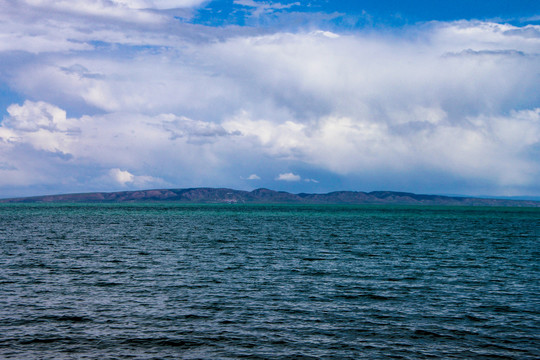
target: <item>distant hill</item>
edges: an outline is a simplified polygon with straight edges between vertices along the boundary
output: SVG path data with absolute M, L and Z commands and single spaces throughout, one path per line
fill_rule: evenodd
M 115 192 L 103 192 L 72 194 L 39 196 L 7 199 L 0 199 L 0 203 L 83 203 L 150 202 L 208 203 L 251 204 L 392 204 L 415 205 L 442 205 L 465 206 L 503 206 L 526 207 L 540 207 L 540 201 L 463 197 L 455 197 L 435 195 L 422 195 L 403 192 L 381 191 L 368 192 L 346 191 L 338 191 L 325 194 L 313 194 L 303 193 L 295 194 L 262 188 L 251 191 L 245 191 L 222 188 L 190 188 L 186 189 L 163 189 Z

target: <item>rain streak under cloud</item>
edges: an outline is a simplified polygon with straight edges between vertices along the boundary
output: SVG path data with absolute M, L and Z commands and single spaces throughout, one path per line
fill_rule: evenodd
M 323 192 L 338 190 L 396 190 L 429 193 L 479 195 L 540 195 L 540 27 L 532 21 L 474 20 L 423 21 L 405 25 L 345 26 L 338 13 L 327 11 L 307 12 L 304 2 L 230 1 L 232 23 L 215 25 L 200 19 L 213 13 L 215 2 L 192 0 L 176 1 L 124 0 L 106 1 L 0 0 L 0 89 L 3 118 L 0 124 L 0 197 L 86 191 L 107 191 L 146 188 L 207 186 L 246 189 L 265 187 L 286 191 Z

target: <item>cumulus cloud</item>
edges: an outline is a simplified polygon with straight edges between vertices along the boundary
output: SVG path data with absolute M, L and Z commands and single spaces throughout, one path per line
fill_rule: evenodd
M 145 176 L 176 185 L 237 186 L 243 173 L 270 186 L 274 180 L 303 180 L 292 172 L 274 176 L 284 169 L 303 169 L 320 179 L 319 174 L 340 179 L 378 174 L 394 181 L 393 188 L 400 188 L 400 178 L 419 179 L 459 179 L 461 184 L 480 183 L 493 192 L 538 192 L 540 137 L 540 82 L 540 26 L 530 25 L 522 27 L 479 21 L 437 22 L 413 26 L 396 35 L 337 31 L 264 32 L 254 29 L 222 28 L 219 33 L 209 28 L 175 22 L 164 9 L 171 7 L 197 7 L 202 1 L 87 1 L 75 2 L 29 0 L 20 4 L 26 11 L 17 13 L 12 1 L 0 0 L 4 12 L 0 19 L 0 58 L 10 71 L 0 69 L 0 79 L 23 98 L 35 100 L 9 106 L 0 127 L 0 171 L 3 185 L 27 179 L 25 183 L 53 182 L 57 173 L 71 173 L 64 181 L 83 185 L 103 173 L 111 180 L 124 173 L 116 183 L 133 186 Z M 255 11 L 279 11 L 279 3 L 236 1 Z M 318 182 L 308 177 L 301 183 L 308 187 Z M 466 192 L 466 187 L 455 187 L 447 192 Z
M 132 9 L 139 9 L 147 7 L 153 7 L 154 1 L 122 0 L 103 1 L 81 0 L 25 0 L 22 2 L 33 8 L 49 11 L 55 11 L 63 13 L 68 13 L 76 15 L 91 16 L 139 22 L 153 22 L 159 19 L 156 15 L 149 13 L 137 11 L 132 11 Z
M 254 174 L 252 174 L 246 178 L 248 179 L 246 180 L 259 180 L 261 179 L 258 175 Z
M 108 168 L 108 177 L 118 184 L 134 187 L 171 185 L 163 177 L 175 179 L 177 184 L 183 177 L 185 186 L 194 183 L 204 184 L 203 180 L 215 171 L 219 171 L 219 154 L 228 154 L 226 149 L 215 149 L 222 139 L 234 136 L 225 132 L 221 127 L 183 117 L 166 114 L 147 116 L 131 113 L 117 113 L 95 116 L 83 116 L 79 118 L 68 118 L 65 111 L 56 106 L 43 102 L 25 101 L 23 105 L 13 104 L 8 109 L 9 114 L 0 125 L 0 162 L 4 163 L 3 169 L 6 176 L 3 180 L 4 185 L 18 185 L 23 172 L 28 178 L 27 183 L 43 182 L 45 177 L 51 181 L 61 173 L 67 180 L 72 173 L 74 185 L 81 181 L 108 184 L 107 179 L 98 175 Z M 19 163 L 23 155 L 36 160 Z M 163 169 L 158 173 L 154 170 L 157 166 Z M 87 173 L 95 173 L 89 179 Z
M 141 46 L 145 51 L 150 47 L 183 46 L 186 38 L 205 39 L 207 33 L 212 33 L 212 30 L 178 21 L 179 17 L 186 19 L 192 16 L 193 9 L 205 2 L 204 0 L 172 0 L 168 1 L 150 0 L 105 0 L 101 1 L 87 0 L 60 1 L 54 0 L 28 0 L 18 1 L 0 0 L 0 53 L 10 51 L 20 51 L 25 53 L 42 54 L 62 53 L 66 55 L 71 51 L 99 51 L 105 48 L 121 53 L 127 50 L 124 46 Z
M 80 14 L 98 16 L 125 18 L 130 15 L 138 20 L 150 20 L 154 17 L 149 13 L 132 11 L 129 10 L 154 9 L 164 9 L 187 8 L 195 7 L 200 5 L 207 0 L 114 0 L 106 1 L 84 0 L 25 0 L 22 2 L 34 7 Z
M 132 185 L 136 187 L 142 187 L 156 185 L 156 184 L 163 185 L 164 181 L 161 179 L 150 176 L 141 175 L 139 176 L 134 175 L 126 170 L 122 170 L 118 168 L 114 168 L 109 170 L 108 174 L 113 181 L 121 185 L 121 186 Z
M 124 171 L 117 168 L 109 170 L 109 174 L 112 179 L 122 185 L 133 182 L 135 176 L 127 171 Z
M 279 174 L 276 178 L 276 180 L 281 181 L 292 181 L 290 182 L 300 181 L 302 177 L 296 174 L 292 173 L 288 172 L 290 173 L 285 173 Z
M 18 143 L 30 145 L 36 149 L 56 153 L 69 153 L 70 144 L 74 141 L 74 135 L 79 131 L 74 125 L 73 119 L 66 118 L 66 112 L 59 108 L 50 104 L 43 102 L 36 102 L 27 101 L 22 105 L 14 104 L 8 107 L 7 111 L 9 115 L 4 121 L 0 129 L 0 139 L 10 143 Z
M 342 174 L 359 173 L 366 171 L 382 171 L 390 169 L 406 172 L 426 166 L 465 177 L 489 179 L 503 185 L 533 183 L 536 175 L 540 169 L 536 157 L 528 155 L 538 150 L 540 143 L 540 109 L 512 112 L 509 116 L 501 117 L 480 116 L 465 118 L 463 124 L 445 123 L 434 127 L 429 117 L 424 121 L 414 120 L 416 128 L 408 129 L 404 134 L 385 124 L 374 123 L 368 120 L 356 120 L 349 118 L 326 118 L 309 128 L 303 127 L 299 124 L 289 124 L 286 128 L 281 124 L 272 125 L 268 123 L 261 125 L 250 120 L 232 123 L 245 135 L 256 138 L 259 145 L 268 153 L 311 164 Z M 287 180 L 280 176 L 278 180 Z
M 188 8 L 198 6 L 208 0 L 113 0 L 114 3 L 136 9 L 165 9 L 184 8 Z

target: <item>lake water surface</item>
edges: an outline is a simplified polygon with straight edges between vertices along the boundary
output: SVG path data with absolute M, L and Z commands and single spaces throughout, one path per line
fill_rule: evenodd
M 540 208 L 487 208 L 359 206 L 292 206 L 189 205 L 159 204 L 0 204 L 0 359 L 391 359 L 540 359 Z

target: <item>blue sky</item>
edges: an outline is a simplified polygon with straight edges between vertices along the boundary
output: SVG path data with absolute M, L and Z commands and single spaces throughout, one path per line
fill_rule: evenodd
M 105 0 L 0 0 L 0 197 L 76 192 L 211 186 L 251 190 L 260 187 L 297 192 L 327 192 L 337 190 L 392 190 L 422 193 L 540 197 L 540 6 L 538 1 L 409 1 Z
M 429 21 L 451 21 L 467 19 L 488 20 L 520 25 L 538 23 L 534 16 L 538 14 L 540 6 L 536 0 L 524 0 L 510 1 L 504 0 L 482 1 L 458 0 L 449 1 L 417 0 L 397 0 L 379 1 L 375 0 L 361 1 L 340 1 L 322 0 L 302 1 L 289 0 L 280 2 L 264 1 L 258 1 L 259 6 L 278 4 L 285 8 L 275 7 L 272 12 L 264 14 L 266 24 L 274 22 L 283 25 L 278 19 L 285 16 L 291 19 L 293 13 L 297 18 L 296 22 L 291 20 L 290 27 L 299 24 L 311 23 L 317 26 L 353 28 L 369 26 L 388 26 L 393 27 L 413 24 Z M 254 19 L 249 17 L 252 1 L 211 1 L 202 6 L 195 16 L 195 22 L 214 26 L 233 25 L 255 25 Z M 316 14 L 325 15 L 332 14 L 336 16 L 330 21 L 320 23 L 321 18 L 316 18 Z M 297 19 L 302 17 L 303 21 Z

